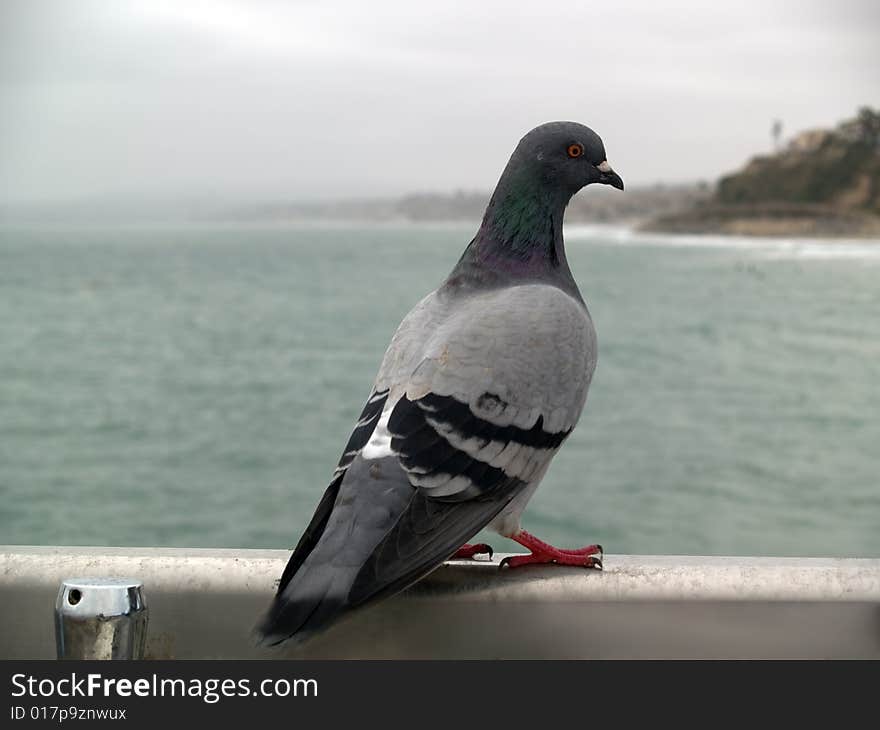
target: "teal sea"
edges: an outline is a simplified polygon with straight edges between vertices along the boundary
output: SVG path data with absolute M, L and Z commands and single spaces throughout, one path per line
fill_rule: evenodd
M 288 547 L 294 544 L 316 505 L 366 396 L 389 337 L 408 308 L 441 281 L 473 234 L 472 226 L 298 225 L 276 226 L 37 227 L 0 229 L 0 544 Z M 567 231 L 568 257 L 598 329 L 599 362 L 584 414 L 525 514 L 524 526 L 545 539 L 569 547 L 600 541 L 613 553 L 880 556 L 880 242 L 811 242 L 655 236 L 599 227 Z M 493 536 L 497 550 L 513 545 Z

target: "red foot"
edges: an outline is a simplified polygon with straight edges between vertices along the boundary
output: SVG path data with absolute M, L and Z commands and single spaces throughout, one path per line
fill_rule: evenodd
M 493 548 L 487 544 L 479 543 L 481 544 L 466 544 L 457 550 L 455 554 L 449 559 L 474 559 L 475 556 L 479 554 L 486 554 L 491 559 L 494 553 Z
M 512 539 L 530 550 L 531 555 L 506 557 L 501 563 L 500 567 L 514 568 L 531 564 L 553 564 L 602 569 L 603 550 L 601 545 L 592 545 L 578 549 L 560 549 L 542 541 L 524 530 L 520 530 Z

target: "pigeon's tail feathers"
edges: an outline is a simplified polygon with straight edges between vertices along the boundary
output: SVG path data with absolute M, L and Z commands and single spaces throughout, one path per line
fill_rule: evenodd
M 357 569 L 332 571 L 306 571 L 297 576 L 294 590 L 290 590 L 291 586 L 284 593 L 277 596 L 268 612 L 257 629 L 261 644 L 268 646 L 279 644 L 290 639 L 301 642 L 323 629 L 349 608 L 347 596 Z
M 341 602 L 334 600 L 330 593 L 331 585 L 324 585 L 312 579 L 310 584 L 301 586 L 296 600 L 287 600 L 283 598 L 293 578 L 299 571 L 322 537 L 331 514 L 344 474 L 339 474 L 327 488 L 310 522 L 290 557 L 278 585 L 276 597 L 269 611 L 256 630 L 263 645 L 277 644 L 325 617 L 332 604 L 338 604 L 335 611 L 329 612 L 329 619 L 342 609 Z
M 276 644 L 291 638 L 303 640 L 324 628 L 353 606 L 348 597 L 358 574 L 378 545 L 405 511 L 414 491 L 406 475 L 393 458 L 368 460 L 357 456 L 336 478 L 327 490 L 309 526 L 292 554 L 281 580 L 272 606 L 258 629 L 264 644 Z
M 302 641 L 327 627 L 344 613 L 377 599 L 398 592 L 425 575 L 447 559 L 496 515 L 522 487 L 522 481 L 511 479 L 489 494 L 468 501 L 443 501 L 432 498 L 413 486 L 395 456 L 368 460 L 358 456 L 352 462 L 332 492 L 328 490 L 305 535 L 291 557 L 273 604 L 258 630 L 265 645 L 277 644 L 290 639 Z M 322 506 L 329 514 L 322 515 Z
M 277 589 L 279 594 L 283 591 L 317 544 L 325 528 L 333 508 L 344 474 L 339 474 L 327 488 L 309 524 L 294 549 L 282 575 Z
M 337 520 L 328 532 L 328 525 L 335 508 L 342 484 L 355 458 L 367 443 L 385 404 L 388 390 L 373 390 L 368 398 L 339 462 L 333 479 L 325 491 L 310 522 L 292 553 L 280 580 L 273 605 L 256 630 L 263 644 L 277 644 L 295 635 L 301 639 L 332 621 L 334 617 L 346 608 L 344 596 L 354 579 L 351 568 L 346 570 L 333 564 L 333 551 L 326 548 L 327 543 L 336 544 L 344 526 Z M 321 544 L 323 548 L 318 550 L 309 570 L 305 570 L 305 564 Z

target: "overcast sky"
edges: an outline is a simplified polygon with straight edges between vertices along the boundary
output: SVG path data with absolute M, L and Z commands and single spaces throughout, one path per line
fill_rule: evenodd
M 772 119 L 783 119 L 786 135 L 807 127 L 833 124 L 864 104 L 880 105 L 880 2 L 736 0 L 730 2 L 588 1 L 478 2 L 311 2 L 108 0 L 0 0 L 0 203 L 115 196 L 196 196 L 247 199 L 307 199 L 491 188 L 517 140 L 538 122 L 571 118 L 593 127 L 604 139 L 610 161 L 628 183 L 713 179 L 769 146 Z

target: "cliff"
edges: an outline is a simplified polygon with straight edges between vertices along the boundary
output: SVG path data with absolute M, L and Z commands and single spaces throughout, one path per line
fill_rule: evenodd
M 751 235 L 880 236 L 880 112 L 863 107 L 856 118 L 848 120 L 830 130 L 809 130 L 799 134 L 778 154 L 755 157 L 741 170 L 720 178 L 713 196 L 706 201 L 680 213 L 655 218 L 642 227 L 647 230 L 684 233 L 731 233 Z

